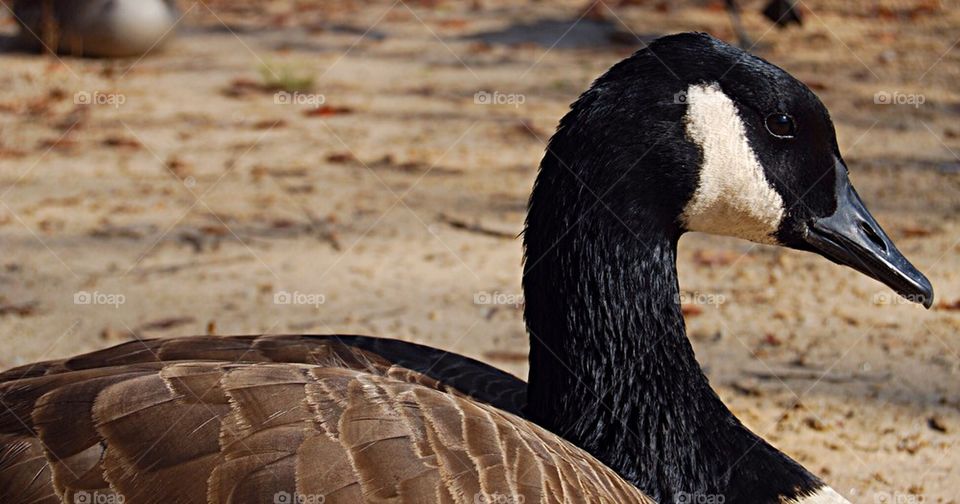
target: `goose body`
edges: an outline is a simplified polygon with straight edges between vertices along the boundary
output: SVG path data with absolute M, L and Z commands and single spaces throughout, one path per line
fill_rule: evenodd
M 20 0 L 14 3 L 14 13 L 21 27 L 20 38 L 31 45 L 47 44 L 49 49 L 79 56 L 120 57 L 141 55 L 162 46 L 170 36 L 179 17 L 173 0 Z
M 813 252 L 858 270 L 929 307 L 934 293 L 928 281 L 899 253 L 850 185 L 827 111 L 809 89 L 781 69 L 703 34 L 666 36 L 614 66 L 572 105 L 550 142 L 532 192 L 524 237 L 525 318 L 530 338 L 530 375 L 527 383 L 472 359 L 409 343 L 358 336 L 213 337 L 139 341 L 62 361 L 23 366 L 0 376 L 0 502 L 73 502 L 77 495 L 122 495 L 124 503 L 259 503 L 286 496 L 330 502 L 723 502 L 727 504 L 845 504 L 849 502 L 810 472 L 743 426 L 713 392 L 685 335 L 676 274 L 676 242 L 685 231 L 709 232 Z
M 495 502 L 504 497 L 531 502 L 651 503 L 640 491 L 582 450 L 507 411 L 523 404 L 523 382 L 484 364 L 417 345 L 391 340 L 346 336 L 312 337 L 290 336 L 176 339 L 135 342 L 68 360 L 14 369 L 0 376 L 3 401 L 10 409 L 0 413 L 0 503 L 84 502 L 83 495 L 134 503 L 241 503 L 306 502 L 348 503 L 391 501 L 416 503 Z M 461 385 L 462 390 L 443 383 L 444 376 Z M 468 399 L 469 390 L 487 402 Z

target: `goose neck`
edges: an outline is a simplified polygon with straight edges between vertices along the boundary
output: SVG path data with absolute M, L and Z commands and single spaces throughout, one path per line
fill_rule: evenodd
M 677 234 L 648 228 L 644 231 L 604 227 L 592 218 L 555 241 L 528 231 L 524 281 L 527 322 L 531 344 L 527 416 L 587 450 L 660 502 L 678 501 L 686 494 L 709 498 L 723 498 L 725 502 L 775 502 L 821 484 L 803 468 L 743 427 L 709 386 L 686 336 L 680 305 L 676 266 Z

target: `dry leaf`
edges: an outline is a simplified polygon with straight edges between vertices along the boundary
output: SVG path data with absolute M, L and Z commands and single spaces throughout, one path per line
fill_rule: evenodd
M 303 115 L 307 117 L 324 117 L 354 113 L 351 107 L 323 105 L 319 107 L 305 110 Z
M 937 310 L 954 311 L 960 311 L 960 299 L 950 302 L 943 301 L 936 306 Z
M 697 250 L 694 255 L 694 260 L 698 265 L 711 267 L 718 266 L 727 266 L 741 259 L 746 259 L 747 256 L 727 250 L 711 251 L 713 250 Z
M 350 153 L 332 153 L 327 156 L 326 159 L 329 162 L 339 164 L 352 163 L 358 160 Z

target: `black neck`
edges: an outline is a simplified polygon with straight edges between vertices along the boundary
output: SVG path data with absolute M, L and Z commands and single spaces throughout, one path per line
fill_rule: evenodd
M 712 390 L 697 361 L 686 334 L 678 299 L 679 291 L 676 272 L 676 246 L 679 235 L 651 214 L 637 219 L 617 219 L 601 204 L 588 210 L 556 201 L 539 202 L 536 188 L 527 227 L 525 272 L 526 318 L 530 335 L 530 367 L 527 415 L 536 422 L 583 447 L 659 502 L 674 502 L 681 493 L 723 495 L 727 504 L 742 502 L 780 502 L 780 498 L 805 493 L 822 485 L 814 476 L 743 427 Z M 569 211 L 576 217 L 563 217 Z

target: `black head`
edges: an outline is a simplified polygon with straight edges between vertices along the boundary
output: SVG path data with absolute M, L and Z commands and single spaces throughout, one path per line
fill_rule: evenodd
M 838 148 L 834 128 L 826 108 L 807 86 L 776 66 L 705 34 L 690 33 L 664 37 L 614 66 L 575 102 L 551 141 L 531 201 L 527 232 L 542 230 L 547 235 L 561 232 L 577 216 L 600 203 L 620 218 L 609 226 L 627 226 L 635 235 L 655 228 L 676 236 L 688 231 L 708 232 L 811 251 L 865 273 L 929 308 L 934 295 L 929 281 L 903 257 L 865 207 L 847 178 L 847 169 Z

